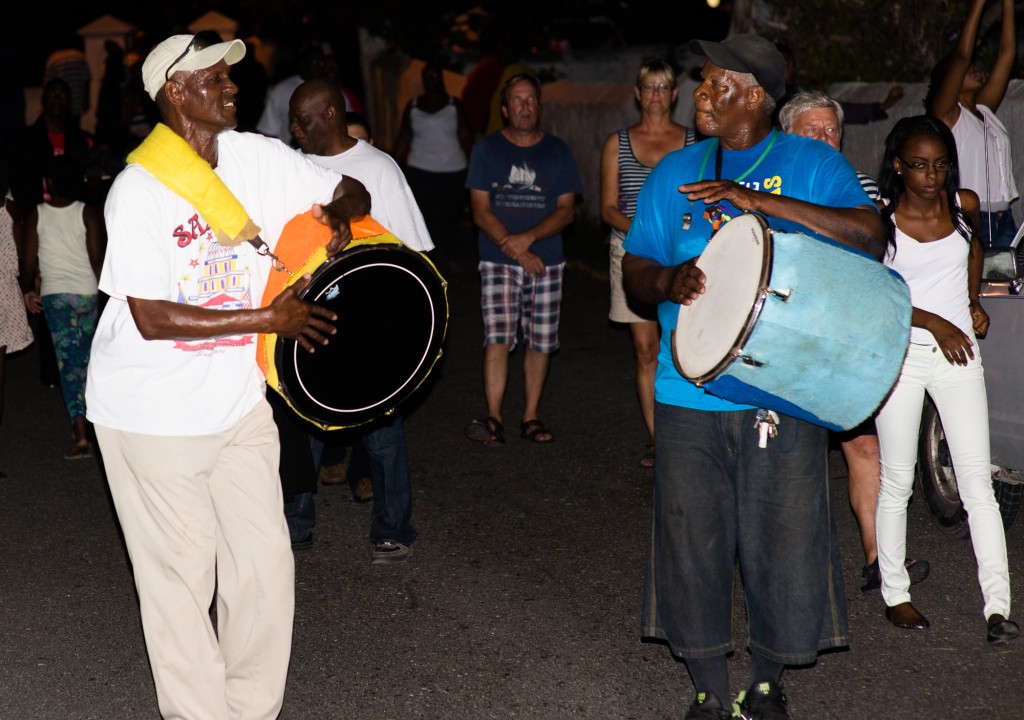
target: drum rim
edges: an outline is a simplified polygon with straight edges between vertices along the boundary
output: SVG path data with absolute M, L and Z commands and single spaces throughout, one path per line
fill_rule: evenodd
M 683 372 L 678 356 L 673 330 L 672 354 L 674 365 L 679 373 L 699 387 L 717 378 L 741 355 L 743 348 L 753 332 L 763 308 L 772 273 L 774 238 L 773 230 L 764 218 L 758 213 L 746 212 L 736 218 L 749 216 L 759 224 L 763 232 L 762 255 L 762 265 L 755 299 L 745 321 L 730 348 L 719 362 L 708 371 L 698 376 L 692 376 Z
M 277 336 L 273 354 L 276 367 L 277 385 L 274 389 L 303 420 L 323 429 L 344 429 L 358 427 L 394 413 L 397 406 L 408 399 L 428 378 L 437 362 L 442 356 L 447 331 L 450 308 L 447 295 L 447 283 L 434 264 L 424 254 L 397 243 L 370 243 L 355 247 L 329 258 L 314 271 L 310 282 L 297 296 L 306 301 L 313 292 L 322 293 L 351 273 L 387 265 L 404 272 L 419 284 L 430 308 L 429 337 L 414 369 L 398 387 L 373 404 L 353 410 L 344 411 L 326 406 L 306 388 L 298 372 L 297 353 L 302 349 L 297 341 Z M 379 261 L 342 269 L 341 273 L 321 285 L 318 281 L 326 276 L 327 270 L 367 252 L 382 253 L 386 256 Z M 386 260 L 387 255 L 395 258 L 395 254 L 416 260 L 414 267 Z M 299 388 L 292 388 L 285 375 L 294 375 Z M 320 412 L 310 413 L 306 405 L 313 405 Z M 291 358 L 291 365 L 285 369 L 283 360 Z M 436 280 L 436 287 L 429 282 L 430 277 Z

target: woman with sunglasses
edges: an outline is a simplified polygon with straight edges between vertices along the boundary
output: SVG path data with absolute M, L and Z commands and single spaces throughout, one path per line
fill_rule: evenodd
M 877 547 L 887 619 L 902 629 L 926 629 L 929 621 L 911 604 L 910 581 L 905 564 L 907 507 L 912 491 L 924 392 L 932 398 L 942 420 L 970 529 L 987 620 L 987 642 L 1001 646 L 1018 635 L 1018 626 L 1009 619 L 1010 591 L 1003 525 L 991 485 L 988 413 L 982 361 L 976 338 L 987 331 L 989 320 L 979 301 L 983 250 L 979 235 L 979 199 L 975 192 L 960 187 L 956 143 L 948 127 L 936 118 L 924 115 L 899 120 L 887 138 L 879 178 L 880 190 L 887 204 L 883 212 L 888 238 L 885 263 L 908 281 L 913 306 L 910 345 L 897 383 L 876 418 L 881 460 L 881 479 L 876 518 Z

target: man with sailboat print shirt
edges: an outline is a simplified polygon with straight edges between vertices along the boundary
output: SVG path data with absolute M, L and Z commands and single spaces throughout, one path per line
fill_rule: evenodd
M 553 441 L 554 435 L 538 418 L 538 406 L 551 355 L 558 347 L 558 326 L 565 260 L 561 231 L 573 220 L 577 194 L 582 194 L 582 183 L 572 153 L 564 141 L 540 129 L 540 82 L 534 75 L 523 73 L 509 78 L 501 92 L 505 128 L 480 138 L 472 150 L 467 179 L 473 218 L 478 228 L 479 269 L 482 282 L 482 309 L 484 325 L 484 383 L 487 417 L 473 421 L 467 429 L 468 438 L 486 445 L 504 445 L 502 406 L 508 375 L 508 359 L 521 329 L 524 352 L 525 399 L 520 427 L 522 438 L 541 443 Z

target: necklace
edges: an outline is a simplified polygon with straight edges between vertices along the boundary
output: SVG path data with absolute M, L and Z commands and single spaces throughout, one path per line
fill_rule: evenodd
M 712 151 L 715 150 L 715 181 L 720 180 L 723 160 L 723 149 L 717 137 L 708 147 L 698 174 L 698 182 L 704 180 L 704 173 Z M 773 129 L 770 140 L 756 161 L 732 181 L 739 183 L 754 171 L 768 155 L 777 140 L 779 130 Z M 718 202 L 708 205 L 703 217 L 712 223 L 713 232 L 717 231 L 723 223 L 732 218 L 722 212 Z M 682 229 L 685 231 L 690 229 L 693 214 L 689 211 L 683 214 L 683 224 Z M 692 210 L 693 204 L 691 200 L 689 209 Z

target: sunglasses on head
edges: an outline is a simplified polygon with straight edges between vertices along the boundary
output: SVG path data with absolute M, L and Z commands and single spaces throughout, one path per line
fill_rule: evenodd
M 224 42 L 218 32 L 211 30 L 204 30 L 194 35 L 192 39 L 181 54 L 169 65 L 165 73 L 165 81 L 169 81 L 170 75 L 177 64 L 178 64 L 189 54 L 190 50 L 198 51 L 219 43 Z

